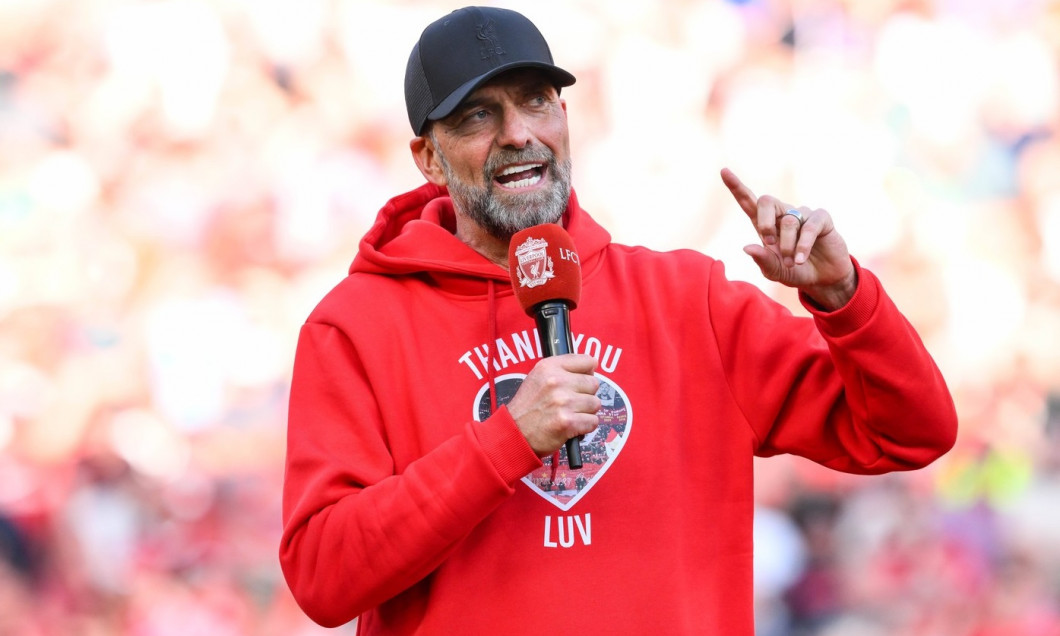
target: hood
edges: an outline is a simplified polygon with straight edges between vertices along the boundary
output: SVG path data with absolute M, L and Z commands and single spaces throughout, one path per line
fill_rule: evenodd
M 358 253 L 350 267 L 350 273 L 360 272 L 394 276 L 416 275 L 432 278 L 440 285 L 455 293 L 476 294 L 483 293 L 489 280 L 509 282 L 509 274 L 455 237 L 455 213 L 446 189 L 432 184 L 425 184 L 419 188 L 393 198 L 380 210 L 373 225 L 360 242 Z M 563 225 L 571 236 L 579 255 L 584 275 L 597 264 L 604 248 L 611 242 L 610 234 L 579 207 L 576 194 L 572 191 L 568 207 L 564 214 Z

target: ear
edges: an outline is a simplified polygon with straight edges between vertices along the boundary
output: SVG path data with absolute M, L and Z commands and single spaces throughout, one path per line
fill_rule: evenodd
M 414 160 L 421 173 L 429 182 L 439 186 L 445 187 L 447 182 L 437 151 L 431 138 L 427 135 L 422 135 L 411 139 L 410 148 Z

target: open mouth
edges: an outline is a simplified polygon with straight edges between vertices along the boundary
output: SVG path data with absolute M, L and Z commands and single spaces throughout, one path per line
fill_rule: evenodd
M 545 170 L 545 164 L 538 164 L 522 164 L 509 166 L 498 173 L 495 177 L 495 181 L 499 184 L 507 188 L 514 189 L 530 187 L 537 184 L 543 177 Z

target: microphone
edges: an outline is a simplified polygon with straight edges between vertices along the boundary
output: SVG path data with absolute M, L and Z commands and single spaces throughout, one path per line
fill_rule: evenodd
M 509 270 L 515 294 L 525 312 L 535 318 L 544 356 L 549 357 L 573 352 L 573 344 L 569 321 L 569 310 L 577 307 L 581 291 L 581 271 L 579 258 L 570 235 L 558 224 L 541 224 L 520 231 L 513 235 L 509 249 Z M 579 436 L 568 440 L 566 444 L 568 464 L 571 469 L 582 468 Z

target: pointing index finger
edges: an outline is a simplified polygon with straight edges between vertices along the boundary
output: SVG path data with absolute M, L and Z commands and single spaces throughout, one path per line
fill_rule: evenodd
M 730 191 L 736 201 L 744 211 L 753 221 L 757 219 L 758 198 L 730 169 L 724 168 L 721 172 L 721 177 L 723 182 Z

